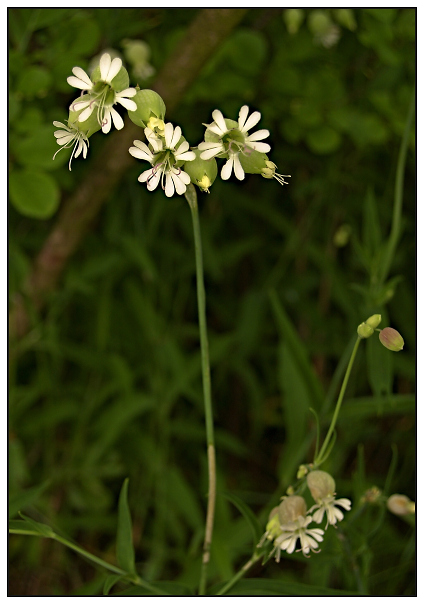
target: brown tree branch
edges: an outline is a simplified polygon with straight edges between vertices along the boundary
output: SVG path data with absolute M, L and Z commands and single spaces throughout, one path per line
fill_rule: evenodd
M 140 128 L 127 120 L 125 128 L 109 135 L 107 141 L 92 165 L 91 170 L 73 196 L 64 202 L 53 227 L 35 261 L 21 293 L 16 295 L 12 303 L 9 319 L 9 334 L 11 338 L 19 338 L 27 333 L 31 325 L 27 309 L 31 307 L 39 310 L 43 307 L 47 295 L 55 289 L 68 260 L 77 249 L 82 239 L 105 202 L 133 160 L 128 151 L 134 139 L 140 137 Z M 198 12 L 175 51 L 165 64 L 157 77 L 153 87 L 163 98 L 167 107 L 167 113 L 172 113 L 206 62 L 213 54 L 219 45 L 244 16 L 248 9 L 203 9 Z

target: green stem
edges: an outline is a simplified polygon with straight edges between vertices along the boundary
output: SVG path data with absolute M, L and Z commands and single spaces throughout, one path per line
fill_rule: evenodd
M 320 451 L 314 462 L 315 466 L 319 466 L 325 458 L 326 450 L 330 442 L 335 429 L 339 413 L 343 400 L 347 385 L 358 348 L 362 338 L 358 337 L 355 343 L 346 371 L 340 391 L 331 423 L 325 439 Z
M 208 470 L 208 497 L 202 563 L 199 587 L 199 595 L 204 595 L 206 591 L 207 572 L 210 556 L 210 550 L 212 541 L 216 494 L 216 472 L 213 417 L 212 406 L 211 386 L 208 339 L 207 334 L 206 311 L 201 238 L 196 191 L 193 185 L 189 185 L 186 194 L 186 198 L 189 204 L 192 218 L 195 248 L 198 312 L 200 336 L 201 357 L 205 418 L 207 446 Z
M 261 557 L 260 555 L 254 554 L 251 558 L 240 570 L 237 574 L 232 577 L 232 579 L 215 595 L 223 595 L 229 591 L 233 585 L 237 583 L 246 573 Z
M 406 157 L 409 139 L 412 122 L 415 110 L 415 87 L 414 89 L 410 107 L 402 139 L 397 165 L 395 183 L 394 204 L 393 209 L 391 230 L 387 246 L 387 250 L 383 261 L 383 265 L 381 275 L 381 283 L 384 283 L 388 275 L 396 248 L 400 237 L 403 194 L 404 173 L 405 169 Z
M 125 580 L 129 581 L 132 583 L 143 587 L 150 592 L 160 595 L 169 595 L 168 593 L 150 584 L 137 575 L 129 575 L 128 572 L 120 568 L 110 564 L 83 549 L 77 545 L 55 533 L 52 532 L 49 538 L 51 538 L 56 541 L 73 550 L 77 553 L 109 571 L 119 575 L 125 576 Z M 22 529 L 10 529 L 8 533 L 42 537 L 43 535 L 34 531 Z

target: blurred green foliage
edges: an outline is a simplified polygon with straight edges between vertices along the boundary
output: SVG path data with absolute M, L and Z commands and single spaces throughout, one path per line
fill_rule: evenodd
M 270 129 L 271 158 L 290 179 L 288 187 L 253 175 L 240 182 L 218 180 L 200 201 L 216 428 L 219 492 L 231 492 L 265 520 L 268 512 L 292 481 L 299 463 L 311 461 L 315 444 L 315 421 L 308 408 L 312 406 L 325 424 L 331 413 L 358 324 L 376 311 L 405 337 L 405 350 L 391 354 L 373 337 L 361 347 L 338 424 L 338 440 L 325 469 L 335 474 L 338 496 L 352 498 L 353 508 L 337 531 L 327 531 L 321 553 L 306 560 L 299 553 L 254 569 L 234 593 L 335 594 L 332 590 L 375 595 L 414 595 L 414 529 L 377 505 L 361 507 L 360 499 L 371 486 L 415 498 L 414 388 L 415 382 L 415 185 L 414 136 L 410 136 L 406 163 L 401 238 L 387 280 L 376 279 L 391 225 L 396 164 L 415 82 L 415 9 L 252 9 L 204 68 L 171 120 L 179 124 L 191 145 L 198 145 L 216 107 L 233 120 L 244 103 L 262 112 L 261 127 Z M 147 580 L 177 580 L 181 594 L 197 586 L 207 484 L 192 231 L 188 206 L 183 198 L 166 199 L 160 190 L 150 193 L 136 181 L 142 167 L 135 161 L 70 264 L 41 317 L 34 314 L 34 329 L 10 350 L 10 473 L 11 513 L 22 510 L 114 564 L 118 500 L 122 482 L 128 476 L 137 571 Z M 10 144 L 9 283 L 11 296 L 19 290 L 48 233 L 61 199 L 76 190 L 102 142 L 102 133 L 93 136 L 87 161 L 78 158 L 68 172 L 69 151 L 57 155 L 52 122 L 66 119 L 68 105 L 76 96 L 66 81 L 74 65 L 87 69 L 93 56 L 109 48 L 124 54 L 129 40 L 143 40 L 151 51 L 145 81 L 130 71 L 131 83 L 149 87 L 197 12 L 193 9 L 63 9 L 9 9 Z M 13 535 L 10 542 L 10 595 L 100 594 L 106 575 L 53 541 Z M 230 579 L 251 554 L 251 528 L 228 497 L 218 495 L 210 577 L 216 584 Z

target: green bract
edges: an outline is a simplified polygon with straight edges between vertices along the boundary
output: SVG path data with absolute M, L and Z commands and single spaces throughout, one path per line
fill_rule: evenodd
M 136 94 L 132 99 L 137 105 L 137 110 L 133 111 L 128 111 L 128 114 L 131 120 L 138 126 L 145 128 L 152 117 L 160 120 L 164 120 L 166 109 L 163 99 L 153 90 L 146 89 L 144 90 L 138 90 Z

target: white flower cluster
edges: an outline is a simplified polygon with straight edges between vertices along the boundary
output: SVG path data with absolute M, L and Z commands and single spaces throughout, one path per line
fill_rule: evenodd
M 81 67 L 75 66 L 67 80 L 69 85 L 81 91 L 81 96 L 72 102 L 67 123 L 54 122 L 54 126 L 62 128 L 53 132 L 61 149 L 73 147 L 69 164 L 69 170 L 73 158 L 81 156 L 86 159 L 89 145 L 88 138 L 100 128 L 104 134 L 109 133 L 113 124 L 118 131 L 124 127 L 123 119 L 115 107 L 119 105 L 126 109 L 133 123 L 143 128 L 147 142 L 136 140 L 129 151 L 135 158 L 148 161 L 152 167 L 140 174 L 138 180 L 146 184 L 149 191 L 155 190 L 160 183 L 167 197 L 184 194 L 190 182 L 197 185 L 201 191 L 208 192 L 216 177 L 218 170 L 215 157 L 226 160 L 221 170 L 221 179 L 228 180 L 233 173 L 238 180 L 244 180 L 245 173 L 260 174 L 266 179 L 274 178 L 281 184 L 286 184 L 285 176 L 276 173 L 276 165 L 268 159 L 266 153 L 270 151 L 270 145 L 261 141 L 269 136 L 269 131 L 264 129 L 251 132 L 261 118 L 261 114 L 255 110 L 250 116 L 247 104 L 240 108 L 238 122 L 225 118 L 219 109 L 212 111 L 213 123 L 205 125 L 206 129 L 203 142 L 190 150 L 189 144 L 182 135 L 181 128 L 164 122 L 166 108 L 162 99 L 155 91 L 129 87 L 129 76 L 119 57 L 112 58 L 109 53 L 102 53 L 90 76 Z
M 319 553 L 319 545 L 323 540 L 325 531 L 329 525 L 336 526 L 337 522 L 342 520 L 344 515 L 340 507 L 347 511 L 351 509 L 351 501 L 345 498 L 335 500 L 334 479 L 326 472 L 318 470 L 309 473 L 307 477 L 309 489 L 316 503 L 308 511 L 304 497 L 293 495 L 283 498 L 281 503 L 271 511 L 264 535 L 257 547 L 262 547 L 267 541 L 271 541 L 273 546 L 269 557 L 275 556 L 276 562 L 280 561 L 282 550 L 289 554 L 301 551 L 307 558 L 310 552 Z M 328 519 L 324 530 L 320 528 L 308 528 L 312 521 L 321 525 L 325 514 Z M 299 539 L 300 547 L 295 548 Z

